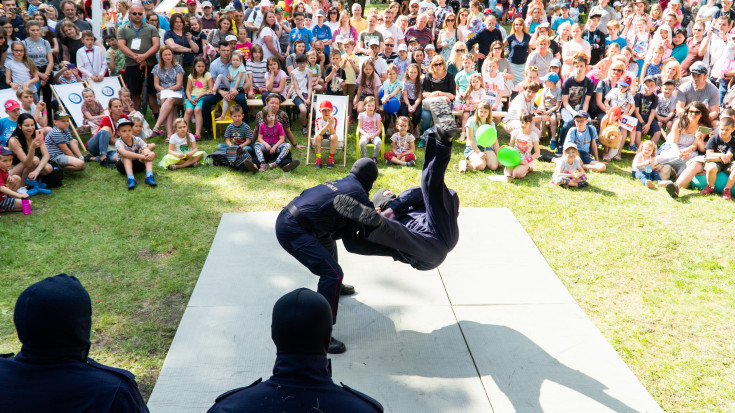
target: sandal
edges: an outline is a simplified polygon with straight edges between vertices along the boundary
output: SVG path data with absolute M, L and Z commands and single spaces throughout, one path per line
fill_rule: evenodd
M 168 169 L 173 171 L 174 170 L 178 169 L 178 166 L 176 164 L 172 164 L 168 166 Z
M 196 134 L 193 135 L 196 141 L 198 142 L 202 140 L 202 137 L 200 135 Z

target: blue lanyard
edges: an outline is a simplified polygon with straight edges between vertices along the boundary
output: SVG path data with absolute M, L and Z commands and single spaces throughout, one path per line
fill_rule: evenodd
M 133 24 L 131 22 L 130 26 L 135 33 L 137 38 L 138 36 L 139 38 L 139 34 L 143 27 L 143 24 L 141 24 L 140 28 L 136 30 Z
M 85 49 L 85 54 L 89 62 L 92 69 L 93 71 L 94 69 L 94 56 L 95 52 L 93 47 L 91 51 L 92 53 L 92 59 L 90 60 L 88 52 L 90 51 Z

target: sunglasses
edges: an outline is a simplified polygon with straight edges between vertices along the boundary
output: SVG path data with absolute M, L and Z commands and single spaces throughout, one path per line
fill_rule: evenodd
M 456 20 L 453 18 L 449 18 L 451 19 L 445 19 L 445 21 L 453 22 Z
M 701 115 L 701 111 L 697 110 L 690 110 L 692 109 L 688 110 L 688 114 L 689 113 L 696 115 Z
M 538 67 L 534 66 L 529 66 L 525 69 L 528 71 L 537 71 L 539 70 Z
M 440 67 L 444 65 L 444 63 L 435 63 L 431 65 L 434 67 Z
M 131 12 L 130 15 L 135 16 L 141 16 L 144 14 L 140 12 Z
M 614 72 L 618 73 L 622 73 L 625 71 L 621 69 L 610 69 Z
M 504 48 L 500 47 L 493 47 L 493 50 L 501 50 Z
M 385 47 L 392 47 L 395 45 L 391 44 L 385 44 Z

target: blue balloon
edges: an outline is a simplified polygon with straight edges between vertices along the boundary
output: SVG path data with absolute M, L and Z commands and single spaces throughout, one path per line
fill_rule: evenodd
M 389 101 L 384 104 L 384 109 L 387 114 L 393 114 L 397 113 L 400 108 L 400 102 L 398 98 L 397 97 L 393 97 L 389 99 Z
M 379 90 L 379 99 L 383 100 L 384 92 L 382 87 L 380 87 Z

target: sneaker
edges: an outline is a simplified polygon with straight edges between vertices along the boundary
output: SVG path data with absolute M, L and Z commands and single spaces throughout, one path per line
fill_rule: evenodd
M 264 163 L 263 162 L 260 166 L 259 170 L 262 172 L 267 170 L 267 165 Z
M 83 158 L 85 162 L 90 162 L 92 158 L 93 158 L 91 154 L 85 154 Z
M 145 178 L 144 182 L 152 187 L 156 187 L 157 185 L 157 183 L 155 181 L 153 176 L 149 176 Z
M 304 137 L 308 136 L 308 128 L 306 126 L 302 126 L 302 134 Z
M 258 168 L 250 159 L 246 159 L 243 163 L 243 165 L 248 171 L 253 172 L 253 173 L 258 172 Z
M 729 188 L 725 188 L 722 192 L 722 198 L 725 200 L 730 200 L 731 198 L 731 191 Z
M 282 167 L 282 169 L 284 172 L 288 172 L 293 170 L 300 165 L 300 161 L 297 159 L 295 159 L 290 162 Z
M 457 128 L 456 122 L 448 105 L 444 102 L 437 100 L 433 100 L 429 105 L 430 109 L 441 144 L 451 143 L 452 135 L 456 132 Z
M 425 143 L 424 140 L 420 140 L 418 144 L 418 146 L 419 148 L 424 147 L 425 147 Z
M 631 144 L 628 149 L 632 152 L 636 152 L 638 148 L 637 147 L 636 145 L 632 144 Z
M 411 161 L 406 162 L 404 165 L 412 167 L 415 166 L 415 160 L 411 160 Z
M 334 159 L 330 157 L 327 162 L 327 168 L 330 169 L 334 168 Z
M 550 142 L 549 147 L 551 151 L 555 151 L 557 144 L 555 139 L 552 139 Z
M 275 162 L 273 162 L 268 165 L 270 169 L 274 169 L 278 167 L 277 163 Z
M 321 157 L 317 157 L 315 161 L 315 168 L 320 169 L 322 166 L 322 159 Z
M 110 169 L 114 169 L 116 166 L 116 162 L 108 158 L 105 159 L 100 162 L 100 166 Z
M 363 204 L 354 198 L 346 195 L 337 195 L 333 201 L 333 205 L 337 212 L 343 216 L 352 220 L 370 227 L 377 227 L 382 223 L 382 219 L 379 213 L 374 209 Z
M 590 185 L 589 184 L 589 183 L 585 181 L 577 183 L 577 188 L 584 188 Z
M 703 188 L 700 192 L 701 195 L 707 195 L 711 194 L 715 192 L 715 189 L 711 186 L 707 185 L 704 189 Z
M 646 187 L 650 189 L 654 189 L 656 185 L 654 181 L 651 180 L 647 180 L 645 183 Z
M 678 198 L 679 194 L 679 188 L 677 184 L 673 182 L 671 182 L 666 185 L 666 190 L 669 195 L 673 198 Z
M 127 181 L 127 184 L 128 190 L 133 190 L 137 185 L 137 183 L 135 179 L 130 179 L 130 177 Z

